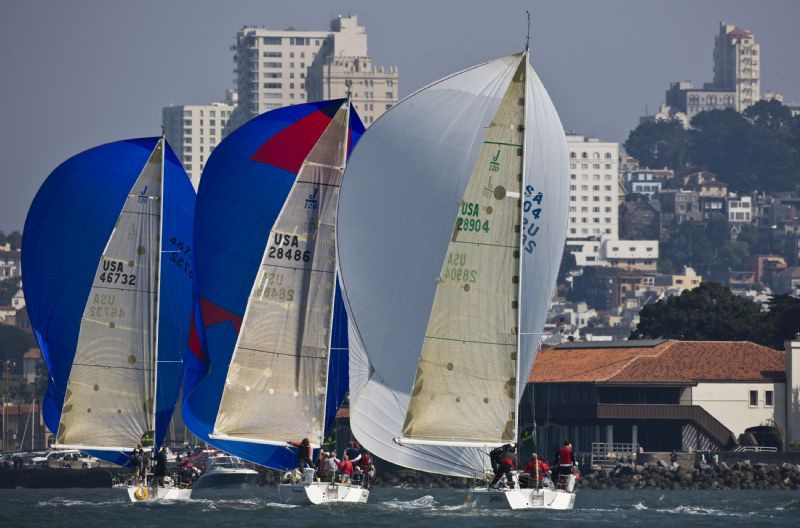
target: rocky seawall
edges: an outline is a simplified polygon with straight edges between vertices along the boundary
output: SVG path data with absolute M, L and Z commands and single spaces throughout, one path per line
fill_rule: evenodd
M 726 489 L 771 489 L 800 490 L 800 466 L 788 462 L 780 464 L 752 463 L 748 460 L 739 461 L 730 465 L 725 462 L 714 465 L 701 463 L 692 465 L 676 463 L 669 464 L 659 460 L 655 463 L 635 464 L 621 464 L 609 469 L 600 469 L 583 476 L 580 482 L 581 489 L 640 489 L 645 488 L 701 490 Z

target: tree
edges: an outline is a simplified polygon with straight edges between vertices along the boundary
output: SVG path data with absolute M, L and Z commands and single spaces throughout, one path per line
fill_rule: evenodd
M 22 330 L 10 325 L 0 325 L 0 361 L 10 360 L 15 362 L 14 372 L 22 372 L 22 356 L 28 349 L 36 346 L 33 336 Z
M 643 166 L 654 168 L 668 167 L 674 169 L 681 169 L 686 164 L 689 148 L 689 133 L 678 120 L 667 121 L 646 122 L 641 124 L 631 131 L 627 140 L 624 144 L 625 150 L 631 155 L 638 159 Z
M 13 231 L 7 235 L 2 231 L 0 231 L 0 246 L 10 242 L 12 249 L 21 249 L 21 241 L 22 237 L 20 231 Z
M 690 340 L 748 340 L 763 344 L 769 344 L 771 336 L 765 333 L 765 323 L 758 304 L 747 299 L 734 295 L 729 288 L 713 282 L 704 282 L 695 289 L 685 291 L 679 296 L 668 298 L 646 306 L 640 312 L 640 322 L 631 335 L 631 339 L 656 338 L 664 338 Z
M 772 296 L 768 302 L 769 310 L 765 315 L 771 332 L 771 337 L 769 345 L 778 349 L 782 349 L 785 341 L 790 340 L 800 332 L 800 299 L 791 296 L 787 294 L 777 294 Z
M 778 133 L 783 136 L 787 136 L 792 134 L 793 120 L 791 110 L 780 102 L 776 100 L 767 101 L 761 100 L 744 110 L 744 115 L 751 123 L 758 127 L 768 129 Z

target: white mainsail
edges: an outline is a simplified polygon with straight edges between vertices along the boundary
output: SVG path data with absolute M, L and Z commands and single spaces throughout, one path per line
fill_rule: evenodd
M 309 438 L 313 446 L 323 442 L 331 326 L 336 276 L 335 229 L 338 195 L 345 164 L 348 140 L 349 101 L 345 100 L 305 160 L 271 231 L 258 274 L 252 288 L 238 340 L 233 354 L 211 438 L 280 445 L 290 440 Z
M 516 433 L 515 411 L 535 355 L 563 249 L 568 199 L 567 149 L 562 127 L 546 91 L 522 53 L 480 65 L 436 82 L 407 98 L 376 121 L 349 162 L 340 202 L 337 238 L 341 281 L 350 319 L 350 422 L 357 439 L 375 454 L 394 463 L 426 471 L 465 476 L 481 475 L 489 465 L 485 447 L 513 440 Z M 478 204 L 478 217 L 468 205 L 462 217 L 480 219 L 480 231 L 459 232 L 455 240 L 475 242 L 473 250 L 464 255 L 453 238 L 454 218 L 464 203 Z M 453 339 L 448 346 L 434 345 L 431 336 Z M 488 244 L 498 242 L 509 247 L 487 252 Z M 504 186 L 504 199 L 495 198 L 494 188 Z M 511 144 L 500 149 L 489 150 L 491 142 Z M 490 231 L 503 224 L 503 237 Z M 509 161 L 490 171 L 500 159 Z M 363 255 L 378 255 L 378 263 Z
M 162 138 L 157 143 L 149 159 L 130 191 L 100 260 L 82 318 L 77 346 L 69 378 L 57 435 L 58 446 L 105 450 L 129 450 L 141 443 L 144 434 L 154 430 L 155 413 L 154 406 L 156 375 L 159 275 L 161 252 L 161 223 L 165 142 Z

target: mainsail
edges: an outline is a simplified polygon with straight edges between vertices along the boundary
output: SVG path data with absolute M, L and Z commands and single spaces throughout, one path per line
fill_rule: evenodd
M 195 193 L 177 158 L 162 137 L 111 143 L 85 152 L 63 163 L 48 177 L 33 202 L 26 221 L 23 254 L 23 273 L 26 283 L 26 299 L 31 321 L 51 377 L 44 403 L 45 420 L 60 445 L 94 450 L 110 460 L 120 461 L 120 451 L 132 450 L 150 432 L 157 446 L 164 437 L 177 397 L 182 371 L 182 353 L 188 336 L 191 302 L 191 256 L 189 244 Z M 57 266 L 51 259 L 59 255 Z
M 308 438 L 319 444 L 347 390 L 347 328 L 343 305 L 336 281 L 333 236 L 338 192 L 345 160 L 365 129 L 348 100 L 334 100 L 286 107 L 258 116 L 229 135 L 216 149 L 208 161 L 199 187 L 195 234 L 197 257 L 197 306 L 193 339 L 193 354 L 188 365 L 183 412 L 186 423 L 195 435 L 226 451 L 262 465 L 282 469 L 296 465 L 295 453 L 284 448 L 287 441 Z
M 488 62 L 440 80 L 408 97 L 378 120 L 349 163 L 341 192 L 337 236 L 341 280 L 350 318 L 350 426 L 363 445 L 381 457 L 407 467 L 452 475 L 475 476 L 488 468 L 487 446 L 513 441 L 517 431 L 516 408 L 535 354 L 554 285 L 564 243 L 568 189 L 567 151 L 562 127 L 547 94 L 524 53 Z M 363 257 L 364 253 L 381 255 L 381 266 Z M 370 197 L 392 196 L 376 207 Z

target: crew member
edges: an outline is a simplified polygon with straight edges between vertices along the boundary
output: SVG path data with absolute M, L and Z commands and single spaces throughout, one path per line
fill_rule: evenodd
M 490 454 L 490 458 L 494 470 L 495 476 L 490 485 L 491 489 L 499 482 L 504 474 L 506 477 L 508 487 L 513 487 L 513 478 L 510 472 L 515 469 L 517 464 L 513 446 L 509 443 L 500 448 L 493 450 Z
M 573 449 L 571 443 L 566 439 L 563 446 L 559 449 L 558 454 L 559 475 L 567 475 L 571 474 L 575 461 Z
M 165 479 L 167 466 L 166 448 L 162 446 L 162 449 L 155 455 L 154 475 L 156 482 L 157 486 L 163 487 Z
M 342 476 L 346 475 L 346 479 L 349 480 L 352 478 L 354 471 L 353 465 L 349 458 L 347 454 L 345 454 L 341 462 L 337 461 L 336 463 L 339 470 Z
M 529 479 L 533 479 L 537 485 L 540 485 L 544 477 L 549 471 L 549 466 L 542 460 L 538 459 L 537 453 L 532 453 L 531 460 L 525 465 L 524 471 L 530 475 Z
M 345 451 L 345 455 L 350 459 L 351 463 L 356 464 L 360 460 L 362 455 L 362 451 L 360 445 L 357 441 L 350 441 L 348 447 Z
M 307 468 L 312 468 L 314 467 L 312 459 L 312 449 L 308 438 L 304 438 L 300 443 L 294 442 L 290 442 L 290 444 L 298 447 L 298 451 L 297 455 L 298 459 L 298 465 L 301 471 Z

